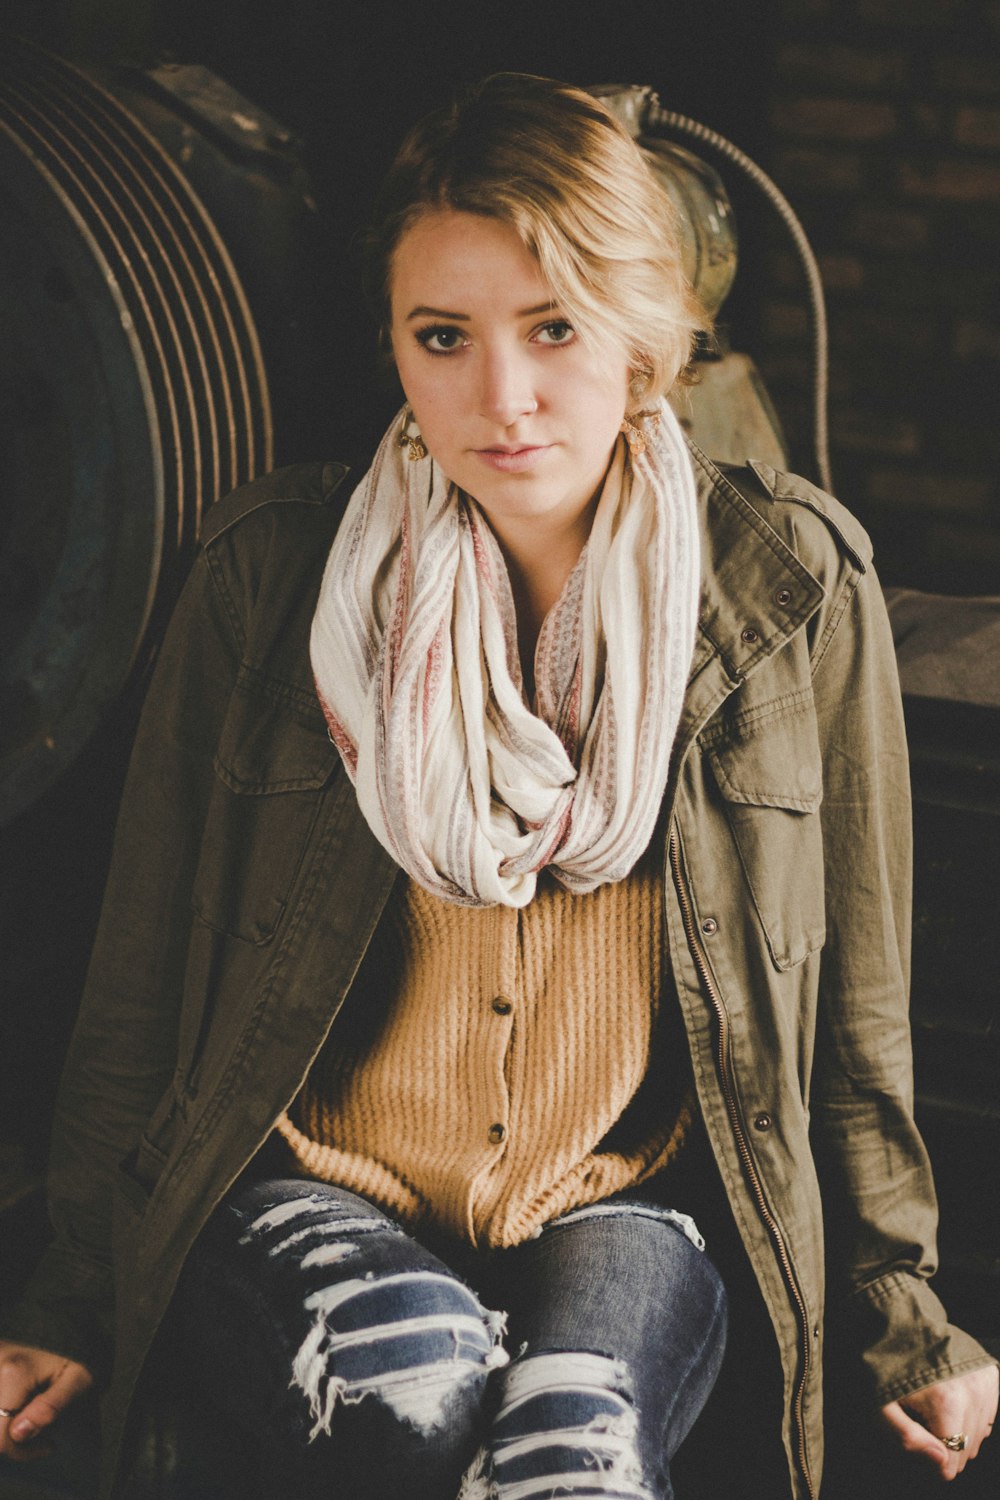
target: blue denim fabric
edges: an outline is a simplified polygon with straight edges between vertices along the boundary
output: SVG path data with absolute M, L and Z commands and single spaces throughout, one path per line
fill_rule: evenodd
M 703 1406 L 717 1375 L 725 1341 L 726 1305 L 721 1280 L 684 1219 L 636 1191 L 551 1221 L 536 1238 L 508 1251 L 481 1252 L 453 1243 L 425 1247 L 365 1199 L 334 1186 L 295 1178 L 240 1184 L 215 1212 L 186 1265 L 176 1301 L 176 1325 L 203 1396 L 254 1451 L 265 1496 L 356 1500 L 406 1493 L 409 1500 L 519 1500 L 603 1496 L 624 1500 L 670 1500 L 669 1462 Z

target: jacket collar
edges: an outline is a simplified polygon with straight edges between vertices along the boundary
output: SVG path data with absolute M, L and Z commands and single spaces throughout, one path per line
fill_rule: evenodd
M 700 537 L 702 549 L 702 589 L 698 639 L 692 669 L 692 677 L 712 652 L 717 652 L 733 682 L 741 682 L 789 639 L 820 608 L 825 590 L 763 516 L 720 470 L 695 449 L 693 453 L 699 504 Z M 760 487 L 762 505 L 770 499 Z
M 823 587 L 763 516 L 728 477 L 691 444 L 699 511 L 702 585 L 698 632 L 690 670 L 688 692 L 678 736 L 678 746 L 686 743 L 725 696 L 739 686 L 810 619 L 825 599 Z M 765 507 L 771 498 L 758 477 L 747 482 L 760 492 L 760 504 Z

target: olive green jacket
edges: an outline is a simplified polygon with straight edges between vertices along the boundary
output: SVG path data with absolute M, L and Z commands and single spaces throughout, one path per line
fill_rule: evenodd
M 949 1324 L 927 1280 L 935 1268 L 936 1207 L 926 1155 L 912 1122 L 907 987 L 910 861 L 907 759 L 892 643 L 864 532 L 832 498 L 761 465 L 721 473 L 695 451 L 704 550 L 700 626 L 668 789 L 666 932 L 705 1128 L 782 1350 L 790 1492 L 799 1500 L 817 1494 L 822 1463 L 821 1342 L 824 1314 L 823 1196 L 835 1316 L 850 1322 L 871 1397 L 880 1403 L 987 1360 L 979 1345 Z M 96 949 L 59 1103 L 50 1183 L 55 1239 L 6 1333 L 84 1361 L 109 1381 L 104 1412 L 108 1496 L 129 1401 L 188 1248 L 208 1215 L 296 1094 L 349 988 L 398 871 L 364 823 L 313 693 L 307 640 L 323 567 L 348 491 L 340 464 L 285 469 L 239 491 L 209 513 L 198 558 L 160 655 L 135 747 Z

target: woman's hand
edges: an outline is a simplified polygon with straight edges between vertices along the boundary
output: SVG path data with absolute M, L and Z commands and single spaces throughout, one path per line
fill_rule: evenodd
M 922 1454 L 938 1469 L 943 1479 L 951 1480 L 977 1455 L 982 1441 L 988 1436 L 996 1417 L 998 1402 L 998 1368 L 989 1366 L 930 1385 L 882 1407 L 882 1417 L 906 1451 Z M 941 1438 L 962 1433 L 967 1436 L 967 1446 L 961 1451 L 955 1452 L 946 1447 Z
M 54 1422 L 63 1410 L 93 1386 L 93 1377 L 86 1366 L 37 1348 L 0 1341 L 0 1455 L 16 1460 L 27 1460 L 43 1456 L 50 1451 L 49 1445 L 38 1441 L 39 1436 Z

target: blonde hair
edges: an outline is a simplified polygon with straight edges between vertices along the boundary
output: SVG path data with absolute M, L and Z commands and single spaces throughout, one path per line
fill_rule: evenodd
M 629 410 L 635 412 L 664 396 L 689 363 L 696 333 L 709 322 L 684 274 L 674 209 L 634 141 L 598 98 L 572 86 L 530 75 L 503 72 L 487 78 L 454 103 L 425 116 L 406 137 L 382 187 L 367 244 L 368 285 L 384 340 L 390 323 L 392 262 L 399 243 L 423 213 L 450 210 L 486 216 L 510 225 L 536 259 L 556 302 L 579 333 L 596 347 L 624 353 L 631 370 Z

